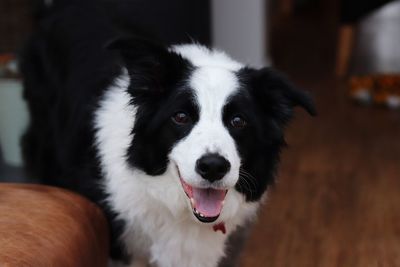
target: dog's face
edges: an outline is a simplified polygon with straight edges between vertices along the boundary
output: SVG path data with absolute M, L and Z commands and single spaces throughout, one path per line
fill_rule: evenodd
M 202 222 L 213 222 L 218 218 L 225 204 L 227 194 L 231 191 L 241 194 L 249 203 L 259 200 L 273 179 L 281 148 L 284 144 L 283 128 L 292 116 L 294 106 L 299 105 L 305 108 L 309 113 L 314 114 L 314 107 L 308 95 L 296 89 L 273 71 L 267 68 L 259 70 L 248 68 L 229 58 L 225 54 L 195 45 L 177 46 L 167 49 L 148 44 L 134 45 L 128 41 L 120 41 L 112 45 L 121 50 L 131 81 L 129 91 L 137 109 L 134 127 L 132 131 L 133 139 L 130 147 L 127 152 L 128 160 L 131 165 L 144 171 L 147 175 L 156 176 L 171 170 L 186 197 L 188 205 L 197 219 Z

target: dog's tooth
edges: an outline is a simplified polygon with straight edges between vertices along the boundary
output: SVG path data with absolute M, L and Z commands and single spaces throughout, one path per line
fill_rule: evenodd
M 195 202 L 194 198 L 190 198 L 190 201 L 193 207 L 195 206 Z
M 226 200 L 222 201 L 222 206 L 224 206 L 225 202 L 225 201 Z

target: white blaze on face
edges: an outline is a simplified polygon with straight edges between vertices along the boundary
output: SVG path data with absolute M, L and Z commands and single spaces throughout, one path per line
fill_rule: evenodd
M 235 143 L 228 130 L 224 125 L 222 116 L 223 109 L 227 102 L 229 97 L 238 91 L 239 86 L 239 82 L 234 72 L 220 67 L 208 66 L 210 67 L 201 67 L 195 70 L 190 78 L 190 87 L 194 90 L 195 96 L 195 100 L 200 109 L 199 120 L 189 134 L 174 147 L 171 153 L 171 158 L 178 166 L 182 178 L 188 183 L 193 186 L 203 187 L 209 184 L 195 171 L 196 161 L 206 154 L 211 153 L 216 153 L 228 160 L 231 166 L 230 170 L 220 182 L 219 186 L 226 188 L 232 187 L 236 184 L 239 175 L 240 159 Z

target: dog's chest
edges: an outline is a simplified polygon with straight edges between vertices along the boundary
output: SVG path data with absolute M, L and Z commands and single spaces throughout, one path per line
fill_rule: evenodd
M 114 210 L 125 223 L 125 229 L 121 239 L 128 253 L 134 258 L 147 259 L 153 266 L 162 267 L 188 266 L 193 267 L 215 267 L 224 255 L 225 243 L 229 232 L 225 235 L 221 231 L 215 232 L 212 224 L 205 224 L 197 222 L 189 211 L 189 207 L 185 196 L 179 184 L 173 181 L 173 177 L 166 175 L 158 177 L 148 177 L 141 173 L 134 171 L 131 176 L 122 174 L 113 176 L 114 180 L 110 179 L 107 187 L 110 195 L 109 202 Z M 227 225 L 227 231 L 233 231 L 238 222 Z
M 225 242 L 228 235 L 213 230 L 212 225 L 199 225 L 185 217 L 180 221 L 171 220 L 171 215 L 161 209 L 157 212 L 154 212 L 137 219 L 133 222 L 127 224 L 126 230 L 123 236 L 123 240 L 129 251 L 135 259 L 135 255 L 142 259 L 145 258 L 153 265 L 159 267 L 190 266 L 197 267 L 215 267 L 224 255 Z

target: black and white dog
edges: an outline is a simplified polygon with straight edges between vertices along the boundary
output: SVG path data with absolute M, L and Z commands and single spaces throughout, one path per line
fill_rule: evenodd
M 109 23 L 95 12 L 72 6 L 55 11 L 44 20 L 38 31 L 27 46 L 23 55 L 21 68 L 24 76 L 25 94 L 31 113 L 31 124 L 23 140 L 24 153 L 27 167 L 31 174 L 42 179 L 47 183 L 71 189 L 87 196 L 103 208 L 110 222 L 112 242 L 110 256 L 115 261 L 121 261 L 131 267 L 140 260 L 159 267 L 185 266 L 214 267 L 223 262 L 230 235 L 254 217 L 268 187 L 273 181 L 281 149 L 284 145 L 284 127 L 292 116 L 294 106 L 298 105 L 315 114 L 312 101 L 305 92 L 298 90 L 270 68 L 254 69 L 237 62 L 223 53 L 197 44 L 189 44 L 164 47 L 139 38 L 120 38 L 103 45 L 116 34 Z

